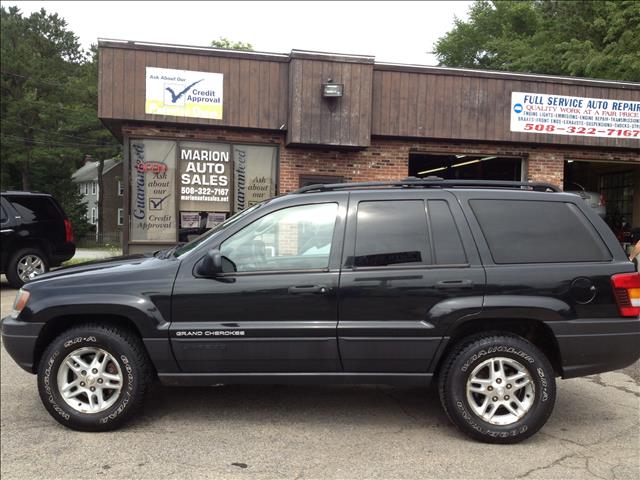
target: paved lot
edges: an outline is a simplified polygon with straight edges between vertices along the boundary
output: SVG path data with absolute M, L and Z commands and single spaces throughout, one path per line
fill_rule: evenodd
M 289 386 L 227 386 L 203 389 L 154 387 L 140 419 L 122 431 L 100 434 L 77 433 L 60 426 L 44 411 L 37 394 L 35 378 L 18 368 L 2 348 L 1 361 L 1 476 L 3 480 L 18 478 L 93 478 L 111 479 L 134 478 L 238 478 L 455 478 L 640 479 L 640 363 L 621 371 L 579 379 L 560 381 L 556 409 L 546 427 L 531 439 L 517 446 L 490 446 L 469 441 L 448 424 L 434 392 L 423 389 L 362 386 L 293 387 Z M 1 283 L 2 316 L 9 312 L 15 292 Z

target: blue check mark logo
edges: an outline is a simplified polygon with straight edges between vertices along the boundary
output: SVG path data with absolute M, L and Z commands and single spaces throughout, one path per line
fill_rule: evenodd
M 204 80 L 205 79 L 201 79 L 201 80 L 195 82 L 185 88 L 180 92 L 176 94 L 174 90 L 170 87 L 166 87 L 165 90 L 167 90 L 171 95 L 171 102 L 175 104 L 188 90 L 197 84 Z
M 164 197 L 160 198 L 149 198 L 149 204 L 150 210 L 158 210 L 162 208 L 162 203 L 172 194 L 169 194 Z

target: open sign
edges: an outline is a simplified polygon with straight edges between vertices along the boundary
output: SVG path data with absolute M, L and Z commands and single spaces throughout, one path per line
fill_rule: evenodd
M 167 171 L 167 165 L 163 163 L 159 162 L 149 161 L 151 162 L 140 162 L 137 167 L 138 171 L 144 173 L 162 173 Z

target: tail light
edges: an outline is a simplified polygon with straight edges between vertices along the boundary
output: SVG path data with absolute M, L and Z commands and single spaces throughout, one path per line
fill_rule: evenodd
M 68 243 L 72 243 L 74 240 L 72 228 L 72 224 L 71 224 L 70 220 L 66 219 L 64 220 L 65 232 L 65 241 Z
M 613 275 L 611 280 L 616 300 L 621 316 L 626 317 L 636 317 L 640 316 L 640 273 L 629 273 Z

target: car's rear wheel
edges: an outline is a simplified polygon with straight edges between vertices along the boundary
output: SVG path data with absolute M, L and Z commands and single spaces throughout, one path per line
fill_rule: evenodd
M 472 338 L 460 343 L 446 358 L 439 376 L 439 393 L 444 408 L 452 422 L 470 437 L 487 443 L 517 443 L 536 433 L 545 423 L 553 410 L 556 388 L 553 368 L 544 354 L 531 343 L 522 338 L 509 335 L 497 334 Z
M 6 275 L 9 283 L 15 288 L 19 288 L 37 276 L 49 270 L 49 263 L 47 258 L 42 251 L 36 248 L 26 248 L 18 251 L 13 255 L 9 261 Z
M 130 419 L 141 405 L 150 380 L 150 365 L 140 339 L 132 332 L 110 326 L 95 324 L 88 324 L 65 331 L 52 342 L 44 353 L 38 367 L 38 385 L 40 395 L 45 407 L 58 422 L 73 429 L 87 431 L 103 431 L 115 429 Z

